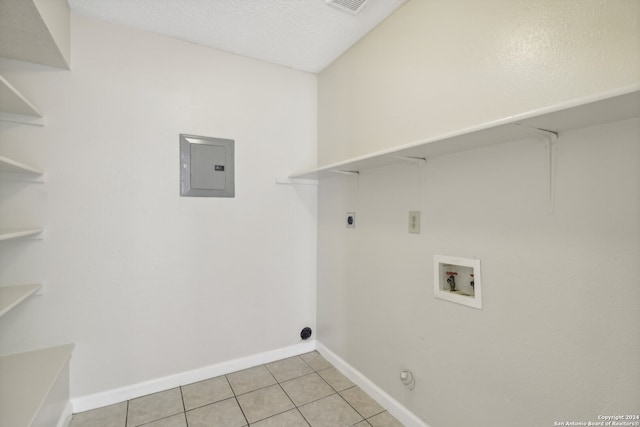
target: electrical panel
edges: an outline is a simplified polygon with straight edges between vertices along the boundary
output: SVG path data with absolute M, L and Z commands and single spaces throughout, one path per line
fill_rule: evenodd
M 235 197 L 234 156 L 234 140 L 210 137 L 180 134 L 181 196 L 210 197 Z

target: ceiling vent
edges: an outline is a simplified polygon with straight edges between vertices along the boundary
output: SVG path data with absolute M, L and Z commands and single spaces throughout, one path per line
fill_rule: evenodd
M 349 12 L 353 14 L 356 14 L 362 10 L 369 0 L 326 0 L 327 3 L 338 8 Z

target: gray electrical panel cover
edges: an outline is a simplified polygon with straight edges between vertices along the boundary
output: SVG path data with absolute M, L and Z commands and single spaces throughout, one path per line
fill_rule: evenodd
M 210 137 L 180 134 L 181 196 L 210 197 L 235 197 L 234 160 L 234 140 Z

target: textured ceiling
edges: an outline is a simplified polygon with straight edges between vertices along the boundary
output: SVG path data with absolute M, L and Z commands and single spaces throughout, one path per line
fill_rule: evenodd
M 71 10 L 75 13 L 158 33 L 245 56 L 317 74 L 400 6 L 408 0 L 369 0 L 363 9 L 355 15 L 327 4 L 325 0 L 68 0 Z

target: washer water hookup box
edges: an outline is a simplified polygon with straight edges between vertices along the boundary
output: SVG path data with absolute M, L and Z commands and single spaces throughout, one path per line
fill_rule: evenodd
M 481 288 L 481 281 L 480 260 L 440 255 L 435 254 L 434 257 L 434 296 L 437 298 L 460 304 L 465 305 L 478 309 L 482 309 Z

